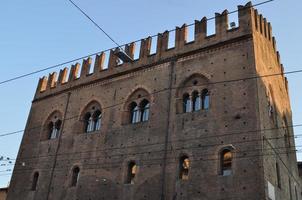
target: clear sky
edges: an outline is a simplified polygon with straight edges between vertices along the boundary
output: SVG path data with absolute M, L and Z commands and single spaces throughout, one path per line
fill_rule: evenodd
M 111 41 L 66 0 L 11 0 L 9 1 L 0 1 L 0 57 L 1 63 L 0 82 L 6 79 L 79 57 L 116 46 Z M 151 1 L 129 0 L 100 1 L 96 0 L 73 0 L 86 12 L 119 43 L 126 43 L 152 35 L 179 26 L 185 23 L 192 23 L 196 19 L 200 19 L 204 16 L 213 17 L 215 12 L 221 12 L 226 8 L 230 11 L 237 9 L 237 5 L 247 3 L 247 1 L 239 0 L 230 0 L 226 1 L 218 0 L 203 1 L 191 0 L 155 0 Z M 301 0 L 274 1 L 256 8 L 272 23 L 274 34 L 277 40 L 277 45 L 286 71 L 302 69 L 302 60 L 298 59 L 301 55 L 301 42 L 302 28 L 301 24 L 302 14 L 302 4 Z M 53 71 L 59 71 L 60 67 L 56 69 L 44 72 L 16 81 L 0 85 L 0 134 L 24 129 L 39 77 L 46 75 Z M 301 90 L 302 82 L 302 74 L 288 75 L 290 90 L 290 94 L 294 124 L 302 124 L 302 107 L 302 94 Z M 23 132 L 5 137 L 0 137 L 0 156 L 16 158 Z M 0 186 L 5 187 L 11 178 L 5 170 L 13 168 L 10 166 L 1 166 L 7 163 L 0 161 Z M 302 142 L 301 135 L 296 141 L 297 149 L 301 149 Z M 302 128 L 295 128 L 295 134 L 302 135 Z M 237 14 L 231 15 L 230 21 L 236 21 Z M 298 152 L 298 158 L 302 161 L 302 155 Z M 262 0 L 254 0 L 254 5 Z

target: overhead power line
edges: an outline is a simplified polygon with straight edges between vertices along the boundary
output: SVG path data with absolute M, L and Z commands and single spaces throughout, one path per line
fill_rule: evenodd
M 155 94 L 166 91 L 166 90 L 184 88 L 188 87 L 201 86 L 213 85 L 218 84 L 234 82 L 240 81 L 251 80 L 255 79 L 268 77 L 277 76 L 283 75 L 290 74 L 302 73 L 302 69 L 300 70 L 289 71 L 287 72 L 281 73 L 277 73 L 269 74 L 258 76 L 253 76 L 242 78 L 233 79 L 221 81 L 212 82 L 204 84 L 199 84 L 192 86 L 183 86 L 168 88 L 166 88 L 149 93 L 151 94 Z M 26 129 L 21 129 L 23 130 L 19 130 L 5 133 L 0 134 L 0 137 L 3 137 L 13 135 L 24 132 L 25 130 Z M 102 108 L 102 110 L 108 109 L 110 108 L 124 104 L 128 100 L 113 104 L 106 107 Z M 66 120 L 70 120 L 74 118 L 79 117 L 79 115 L 75 115 L 75 116 L 65 119 Z M 39 127 L 34 127 L 28 130 L 39 128 L 41 128 L 41 126 L 37 126 Z M 142 95 L 144 96 L 138 97 L 140 98 L 147 97 L 147 95 Z
M 116 45 L 119 47 L 121 46 L 102 28 L 87 14 L 75 3 L 71 0 L 67 0 L 72 4 L 87 18 L 100 30 Z
M 42 72 L 52 69 L 58 68 L 58 67 L 72 63 L 80 60 L 85 59 L 88 57 L 90 57 L 94 56 L 103 52 L 106 52 L 116 48 L 117 47 L 113 47 L 113 48 L 106 49 L 102 51 L 100 51 L 84 56 L 79 57 L 57 64 L 44 68 L 28 73 L 14 77 L 1 81 L 0 80 L 0 85 L 10 82 L 27 77 Z M 269 1 L 264 1 L 251 6 L 252 7 L 257 7 L 261 5 L 269 3 L 274 1 L 276 0 L 267 0 Z M 230 12 L 228 13 L 231 14 L 238 12 L 239 11 L 238 9 Z M 118 45 L 118 47 L 122 47 L 130 43 L 126 43 L 124 44 Z M 209 21 L 215 19 L 215 17 L 211 17 L 206 20 Z M 191 23 L 191 24 L 185 26 L 188 27 L 195 25 L 195 23 Z M 157 36 L 157 34 L 153 34 L 155 35 L 147 36 L 153 38 Z M 172 32 L 176 30 L 176 28 L 172 29 L 167 32 Z M 132 41 L 135 43 L 140 41 L 142 39 L 138 39 L 140 40 Z

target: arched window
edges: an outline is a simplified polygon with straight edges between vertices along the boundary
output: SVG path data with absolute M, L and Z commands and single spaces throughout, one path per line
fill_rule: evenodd
M 193 107 L 193 111 L 199 111 L 201 108 L 201 99 L 199 93 L 196 91 L 195 90 L 192 94 L 192 101 Z
M 191 112 L 191 102 L 189 94 L 188 95 L 187 93 L 183 95 L 183 111 L 186 113 Z
M 33 178 L 31 190 L 34 191 L 36 191 L 38 182 L 39 174 L 38 172 L 35 172 Z
M 221 161 L 220 160 L 221 164 L 221 175 L 226 176 L 228 176 L 232 174 L 232 161 L 233 157 L 232 153 L 230 149 L 224 149 L 221 153 L 220 157 Z
M 182 180 L 188 180 L 189 176 L 190 162 L 189 158 L 187 157 L 189 156 L 183 156 L 180 158 L 179 167 L 179 178 Z
M 201 99 L 202 101 L 201 105 L 202 104 L 201 106 L 203 110 L 207 110 L 209 107 L 210 100 L 209 97 L 209 91 L 206 89 L 204 89 L 201 94 Z
M 148 100 L 144 99 L 141 103 L 140 105 L 141 111 L 141 120 L 142 122 L 147 121 L 148 121 L 149 117 L 150 108 L 150 104 Z
M 141 117 L 140 114 L 140 110 L 136 103 L 134 102 L 132 102 L 130 106 L 131 119 L 131 123 L 136 123 L 140 122 Z
M 61 127 L 61 122 L 62 124 L 61 120 L 57 120 L 56 122 L 50 122 L 48 126 L 49 128 L 49 135 L 48 139 L 53 139 L 58 138 Z
M 137 171 L 137 167 L 135 161 L 134 163 L 133 161 L 129 163 L 128 167 L 126 183 L 129 184 L 134 184 L 134 179 L 136 175 Z
M 93 124 L 94 124 L 93 130 L 96 131 L 100 130 L 101 126 L 101 122 L 102 114 L 100 110 L 98 110 L 94 113 L 93 120 L 94 120 Z
M 84 118 L 85 128 L 85 132 L 88 133 L 92 132 L 94 128 L 94 122 L 93 117 L 90 113 L 86 113 L 85 117 Z
M 72 173 L 71 185 L 72 187 L 76 186 L 79 180 L 80 171 L 79 167 L 74 167 Z

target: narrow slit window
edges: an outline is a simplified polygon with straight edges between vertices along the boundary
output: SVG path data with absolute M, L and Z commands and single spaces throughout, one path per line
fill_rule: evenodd
M 227 149 L 226 149 L 221 152 L 221 175 L 226 176 L 228 176 L 232 174 L 232 162 L 233 156 L 231 150 Z
M 33 178 L 32 186 L 31 189 L 32 191 L 36 191 L 39 177 L 39 173 L 37 172 L 35 172 Z
M 72 175 L 71 186 L 74 187 L 76 186 L 79 180 L 80 171 L 79 167 L 75 167 L 72 172 Z
M 134 184 L 134 180 L 137 172 L 137 167 L 135 162 L 130 162 L 128 166 L 127 178 L 126 183 L 129 184 Z
M 188 180 L 189 178 L 189 177 L 190 161 L 188 157 L 186 156 L 182 156 L 184 157 L 181 157 L 179 165 L 179 178 L 182 180 Z

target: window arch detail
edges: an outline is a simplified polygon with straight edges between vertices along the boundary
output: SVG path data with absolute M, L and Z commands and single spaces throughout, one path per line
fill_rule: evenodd
M 133 161 L 129 162 L 129 163 L 127 167 L 127 173 L 126 182 L 124 183 L 129 184 L 134 184 L 135 177 L 137 173 L 137 166 L 135 162 Z
M 36 191 L 38 183 L 39 176 L 39 172 L 35 172 L 33 176 L 32 184 L 31 189 L 32 191 Z
M 181 157 L 180 156 L 179 165 L 179 179 L 182 180 L 188 180 L 189 178 L 190 162 L 189 157 L 185 155 Z
M 220 159 L 220 175 L 225 176 L 229 176 L 233 174 L 233 162 L 234 156 L 233 147 L 226 147 L 221 150 L 219 155 Z
M 149 121 L 150 117 L 150 113 L 151 107 L 150 98 L 151 98 L 149 94 L 145 89 L 140 88 L 136 90 L 128 97 L 125 108 L 126 111 L 124 116 L 123 117 L 123 122 L 126 124 L 135 124 L 137 123 Z
M 177 113 L 183 113 L 196 112 L 202 110 L 208 110 L 210 106 L 210 94 L 208 86 L 209 84 L 209 80 L 205 77 L 203 75 L 197 74 L 193 74 L 188 78 L 180 84 L 179 88 L 176 93 L 177 103 Z
M 61 132 L 62 126 L 62 116 L 61 112 L 57 111 L 55 111 L 51 114 L 50 114 L 45 123 L 44 128 L 44 134 L 43 134 L 41 139 L 43 140 L 47 140 L 56 139 L 58 138 Z
M 82 120 L 81 120 L 83 124 L 83 131 L 86 133 L 92 133 L 100 130 L 102 126 L 102 111 L 101 107 L 99 103 L 95 101 L 93 101 L 87 105 L 82 114 Z
M 77 186 L 78 180 L 79 182 L 80 172 L 80 168 L 77 166 L 73 168 L 72 172 L 71 183 L 71 187 L 73 187 Z

